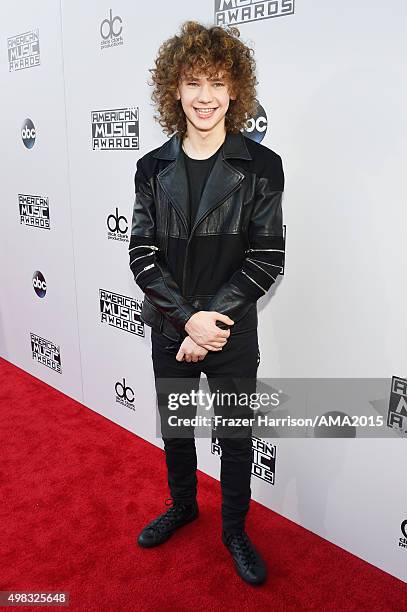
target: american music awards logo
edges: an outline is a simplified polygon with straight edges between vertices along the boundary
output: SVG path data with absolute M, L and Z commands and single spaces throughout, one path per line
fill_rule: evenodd
M 39 28 L 7 38 L 7 43 L 9 70 L 10 72 L 34 67 L 40 65 L 40 55 L 39 32 Z
M 18 194 L 18 204 L 19 208 L 20 224 L 35 227 L 41 229 L 50 229 L 49 197 L 42 195 L 22 194 Z
M 276 450 L 276 445 L 256 437 L 252 435 L 252 475 L 253 475 L 270 484 L 275 484 Z M 212 426 L 211 453 L 221 457 L 222 452 L 219 440 L 216 435 L 216 427 Z
M 387 426 L 395 430 L 403 436 L 403 437 L 407 435 L 407 379 L 394 376 L 392 378 L 388 412 L 387 419 Z
M 145 333 L 144 323 L 140 320 L 140 314 L 142 306 L 142 301 L 129 296 L 123 295 L 102 289 L 99 289 L 99 297 L 100 321 L 110 326 L 144 337 Z
M 125 107 L 115 109 L 91 111 L 92 150 L 139 150 L 139 109 L 136 107 Z
M 294 14 L 294 10 L 295 0 L 215 0 L 214 11 L 214 22 L 217 26 L 234 25 L 261 20 L 290 15 Z
M 30 334 L 32 357 L 34 360 L 59 373 L 62 373 L 61 362 L 61 357 L 60 346 L 55 344 L 53 341 L 46 339 L 32 332 Z

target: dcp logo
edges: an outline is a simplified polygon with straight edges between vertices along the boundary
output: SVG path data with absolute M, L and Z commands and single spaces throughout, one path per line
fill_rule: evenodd
M 111 38 L 120 36 L 122 32 L 122 21 L 121 17 L 117 16 L 113 18 L 112 13 L 112 9 L 110 9 L 109 12 L 110 15 L 108 19 L 106 19 L 101 22 L 100 31 L 101 37 L 105 40 Z M 115 22 L 117 22 L 121 25 L 115 26 Z M 117 28 L 115 31 L 115 27 Z
M 127 402 L 132 403 L 134 402 L 134 391 L 128 386 L 126 386 L 125 378 L 124 377 L 122 382 L 118 381 L 115 385 L 115 389 L 117 397 L 123 399 L 125 398 Z
M 247 121 L 247 128 L 243 131 L 244 135 L 245 135 L 255 141 L 260 143 L 263 139 L 266 133 L 268 123 L 266 113 L 263 107 L 259 103 L 256 114 L 256 115 Z
M 47 285 L 45 279 L 43 275 L 40 271 L 36 271 L 33 275 L 32 280 L 33 287 L 36 294 L 41 298 L 43 298 L 46 294 L 47 289 Z
M 107 218 L 107 226 L 110 232 L 114 233 L 118 232 L 122 234 L 126 233 L 128 228 L 127 219 L 122 215 L 119 216 L 118 207 L 115 208 L 115 214 L 110 214 Z M 121 221 L 123 221 L 124 225 L 120 225 Z
M 27 149 L 31 149 L 34 145 L 36 137 L 36 132 L 35 127 L 31 119 L 27 118 L 24 122 L 22 126 L 21 134 L 23 142 Z

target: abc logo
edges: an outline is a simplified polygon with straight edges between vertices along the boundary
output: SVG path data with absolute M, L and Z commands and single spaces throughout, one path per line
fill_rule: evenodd
M 33 275 L 32 280 L 32 282 L 34 290 L 39 297 L 42 298 L 46 295 L 47 285 L 45 279 L 43 275 L 40 271 L 36 271 Z
M 125 378 L 124 377 L 122 382 L 116 382 L 115 387 L 115 391 L 117 396 L 122 399 L 125 398 L 129 403 L 133 403 L 134 401 L 134 391 L 128 386 L 126 386 Z
M 128 227 L 127 220 L 123 215 L 119 216 L 118 211 L 118 207 L 115 208 L 115 214 L 110 214 L 107 219 L 107 226 L 111 233 L 115 233 L 119 232 L 119 233 L 123 234 L 127 231 Z M 123 221 L 124 223 L 121 228 L 120 222 Z
M 117 26 L 117 30 L 115 30 L 115 24 L 116 20 L 119 24 L 122 24 L 122 19 L 118 16 L 112 17 L 112 9 L 110 9 L 110 18 L 103 20 L 100 27 L 100 31 L 101 37 L 105 40 L 113 37 L 117 37 L 121 35 L 122 29 L 121 25 Z
M 248 120 L 246 124 L 247 126 L 245 130 L 243 130 L 243 134 L 255 141 L 260 143 L 263 139 L 266 133 L 267 127 L 267 119 L 265 111 L 263 107 L 259 103 L 256 114 L 256 115 Z
M 23 143 L 26 147 L 26 148 L 31 149 L 34 145 L 36 137 L 36 132 L 35 127 L 31 119 L 27 118 L 24 122 L 22 127 L 21 134 L 22 139 Z

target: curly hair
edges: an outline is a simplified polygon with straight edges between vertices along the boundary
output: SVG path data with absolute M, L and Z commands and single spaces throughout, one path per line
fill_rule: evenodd
M 176 35 L 163 42 L 159 49 L 154 68 L 148 70 L 152 75 L 152 82 L 147 84 L 155 86 L 151 98 L 157 107 L 158 114 L 153 117 L 160 124 L 167 135 L 177 132 L 183 137 L 187 129 L 187 122 L 180 100 L 176 100 L 176 90 L 182 78 L 191 76 L 197 69 L 199 73 L 204 73 L 210 78 L 222 71 L 231 95 L 236 94 L 236 100 L 231 100 L 225 118 L 225 131 L 237 132 L 246 127 L 247 122 L 256 112 L 258 105 L 256 97 L 256 65 L 254 57 L 254 51 L 239 40 L 240 32 L 237 27 L 207 27 L 195 21 L 186 21 L 181 26 L 180 35 Z

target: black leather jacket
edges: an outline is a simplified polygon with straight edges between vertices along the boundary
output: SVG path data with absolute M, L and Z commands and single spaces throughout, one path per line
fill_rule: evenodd
M 129 252 L 130 266 L 136 282 L 145 294 L 140 317 L 145 324 L 176 342 L 187 336 L 184 327 L 189 318 L 198 310 L 210 310 L 229 315 L 235 322 L 230 328 L 233 334 L 257 327 L 257 300 L 268 291 L 283 267 L 284 261 L 283 221 L 281 204 L 284 187 L 284 176 L 281 157 L 270 149 L 238 133 L 227 132 L 225 140 L 205 185 L 193 226 L 189 228 L 188 199 L 188 184 L 180 137 L 177 132 L 160 147 L 149 152 L 138 160 L 135 176 L 135 196 Z M 219 327 L 228 328 L 225 324 L 218 322 Z

